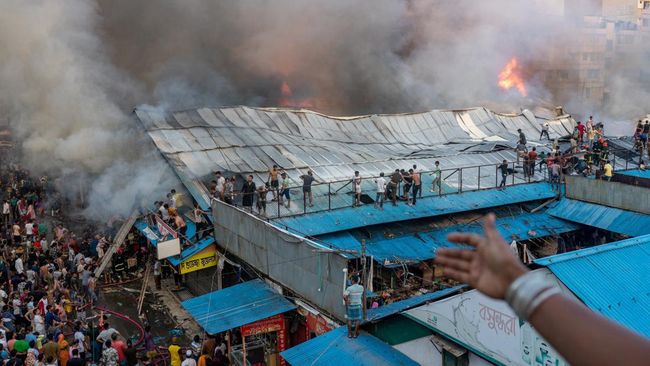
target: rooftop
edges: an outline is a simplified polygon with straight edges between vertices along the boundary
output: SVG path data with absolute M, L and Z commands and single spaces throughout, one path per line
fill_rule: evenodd
M 535 261 L 537 264 L 548 267 L 573 293 L 592 309 L 647 337 L 650 337 L 650 276 L 650 234 L 639 237 L 549 257 Z

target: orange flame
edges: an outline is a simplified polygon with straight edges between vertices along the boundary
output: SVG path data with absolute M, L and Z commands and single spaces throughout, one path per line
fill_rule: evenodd
M 281 95 L 281 99 L 279 101 L 279 105 L 282 107 L 290 107 L 309 108 L 313 107 L 312 101 L 308 99 L 298 99 L 294 98 L 292 90 L 287 81 L 283 81 L 283 82 L 280 88 Z
M 516 57 L 513 57 L 499 74 L 498 79 L 498 86 L 504 90 L 508 90 L 515 87 L 522 96 L 527 96 L 528 94 L 525 83 L 521 75 L 521 69 L 518 61 Z

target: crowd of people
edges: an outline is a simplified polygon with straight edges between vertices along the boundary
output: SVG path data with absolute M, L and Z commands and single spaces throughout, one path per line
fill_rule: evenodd
M 15 164 L 3 163 L 0 167 L 0 183 L 2 202 L 2 220 L 0 228 L 0 358 L 6 366 L 81 366 L 92 363 L 110 366 L 131 366 L 142 362 L 132 339 L 126 339 L 114 328 L 109 325 L 107 317 L 92 310 L 97 301 L 99 285 L 94 273 L 108 249 L 110 237 L 94 235 L 89 231 L 78 234 L 66 228 L 60 223 L 61 215 L 57 193 L 49 186 L 47 177 L 33 178 L 28 171 Z M 147 256 L 137 255 L 146 252 L 146 247 L 134 240 L 115 252 L 108 270 L 111 281 L 121 281 L 133 274 L 128 269 L 138 264 L 127 265 L 128 258 L 140 258 L 143 262 Z

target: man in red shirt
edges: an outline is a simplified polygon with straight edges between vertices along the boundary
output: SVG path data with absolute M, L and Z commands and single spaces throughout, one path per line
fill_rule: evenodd
M 578 140 L 581 144 L 584 140 L 583 138 L 585 130 L 585 126 L 579 121 L 578 120 L 576 128 L 578 129 Z
M 530 176 L 533 176 L 535 171 L 536 161 L 538 154 L 536 150 L 536 147 L 533 147 L 531 151 L 530 150 L 528 154 L 529 162 L 529 168 Z
M 117 351 L 118 355 L 118 360 L 121 365 L 122 361 L 126 358 L 125 353 L 126 348 L 125 344 L 122 340 L 118 339 L 118 334 L 114 332 L 111 336 L 111 341 L 112 348 L 113 348 Z

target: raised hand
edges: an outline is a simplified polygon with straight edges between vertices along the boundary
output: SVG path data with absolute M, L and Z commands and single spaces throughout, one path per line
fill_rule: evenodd
M 437 249 L 435 263 L 444 267 L 444 274 L 453 279 L 465 283 L 487 295 L 494 298 L 503 299 L 508 288 L 515 279 L 526 272 L 527 268 L 514 256 L 507 244 L 496 229 L 494 214 L 488 214 L 485 218 L 483 226 L 484 235 L 461 233 L 452 233 L 448 236 L 448 240 L 455 243 L 470 245 L 476 248 L 472 250 L 462 249 Z

